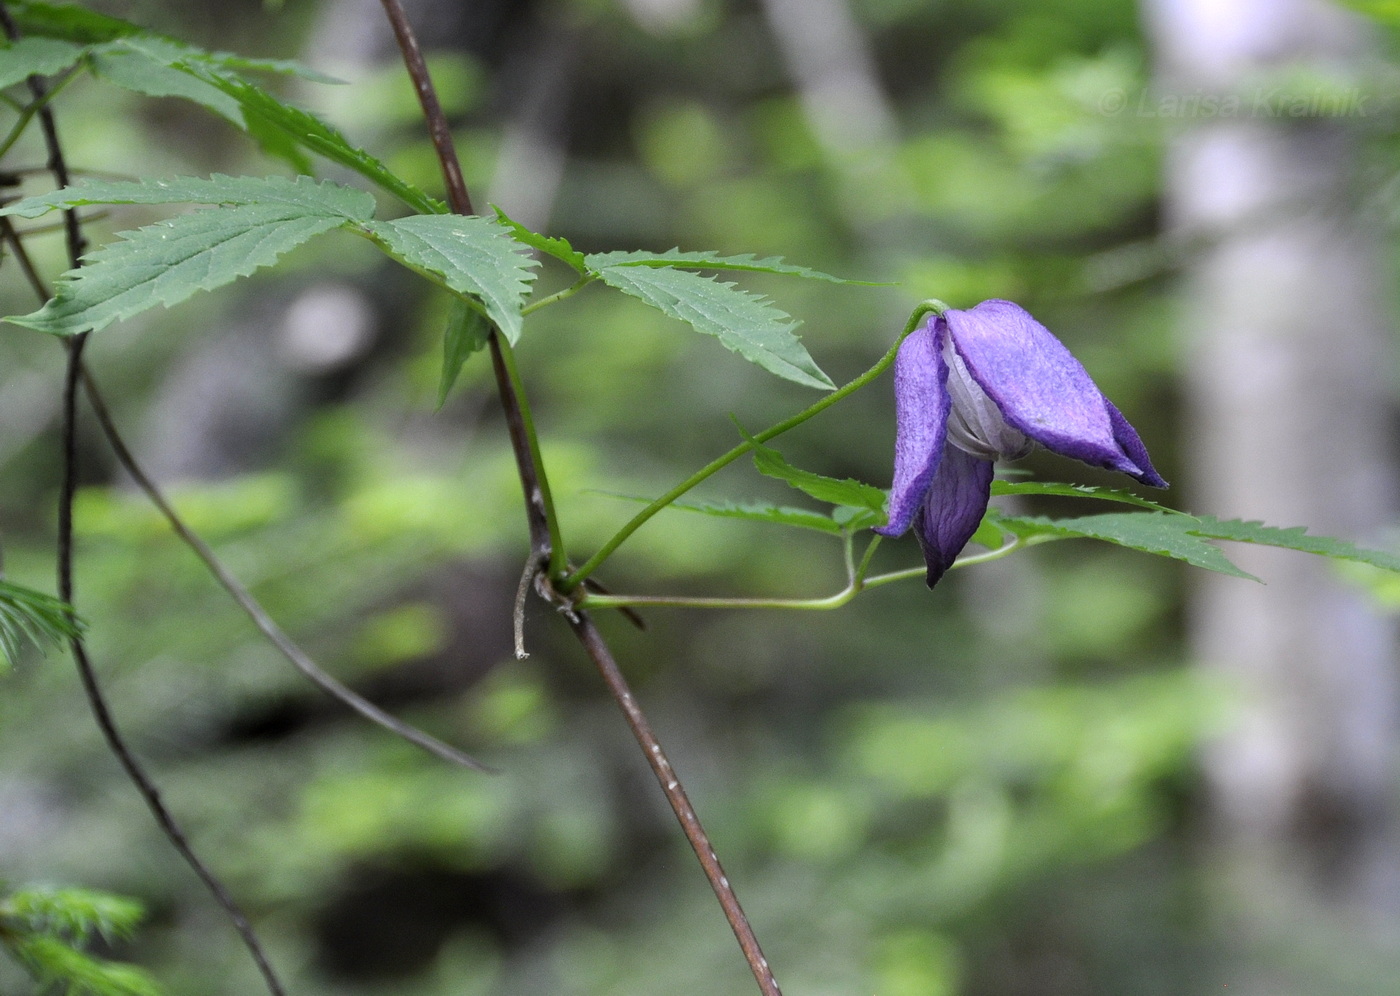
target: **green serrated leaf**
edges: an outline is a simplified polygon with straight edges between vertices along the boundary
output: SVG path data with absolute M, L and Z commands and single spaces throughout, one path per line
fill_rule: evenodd
M 732 518 L 785 525 L 813 530 L 840 536 L 843 526 L 832 518 L 813 511 L 764 503 L 743 503 L 677 500 L 666 507 L 715 517 Z M 598 492 L 614 497 L 636 502 L 649 504 L 653 500 L 643 497 L 605 492 Z
M 444 335 L 444 356 L 437 403 L 440 409 L 457 379 L 466 360 L 471 354 L 482 349 L 487 343 L 490 325 L 486 317 L 459 298 L 454 300 Z
M 612 266 L 640 266 L 664 268 L 707 269 L 755 272 L 797 276 L 803 278 L 849 285 L 882 286 L 886 284 L 840 278 L 802 266 L 785 262 L 781 257 L 757 258 L 752 254 L 723 256 L 713 251 L 682 251 L 676 248 L 664 253 L 653 253 L 642 251 L 615 251 L 588 255 L 585 260 L 588 267 L 596 271 Z
M 826 390 L 834 389 L 834 383 L 819 369 L 793 331 L 797 323 L 760 296 L 688 270 L 638 265 L 606 266 L 597 272 L 601 280 L 706 334 L 715 336 L 728 348 L 778 376 L 800 384 Z
M 1067 519 L 999 517 L 995 520 L 997 525 L 1024 538 L 1043 536 L 1059 538 L 1093 538 L 1146 552 L 1182 560 L 1202 568 L 1237 577 L 1260 580 L 1231 563 L 1222 552 L 1194 531 L 1201 523 L 1190 515 L 1156 512 L 1116 513 Z
M 34 218 L 56 209 L 103 204 L 174 204 L 241 205 L 276 204 L 327 217 L 336 216 L 346 221 L 365 222 L 373 217 L 375 205 L 373 196 L 366 191 L 304 176 L 292 179 L 281 177 L 237 177 L 215 174 L 208 178 L 180 177 L 134 181 L 90 181 L 21 200 L 0 209 L 0 214 Z
M 1285 548 L 1331 558 L 1363 563 L 1390 571 L 1400 572 L 1400 557 L 1392 553 L 1361 548 L 1347 541 L 1327 536 L 1308 535 L 1304 527 L 1281 528 L 1269 526 L 1257 521 L 1231 520 L 1223 521 L 1207 516 L 1198 517 L 1191 532 L 1197 536 Z
M 0 48 L 0 90 L 24 81 L 30 75 L 45 76 L 55 74 L 71 66 L 81 58 L 86 50 L 84 46 L 62 40 L 42 37 L 26 37 Z
M 1011 495 L 1031 495 L 1084 497 L 1129 504 L 1172 514 L 1186 514 L 1123 490 L 1101 487 L 1052 482 L 994 480 L 991 485 L 992 497 Z
M 587 272 L 586 258 L 584 254 L 575 250 L 567 240 L 559 237 L 550 237 L 534 232 L 510 218 L 498 207 L 492 205 L 499 222 L 509 229 L 517 241 L 559 259 L 581 273 Z
M 62 275 L 55 289 L 55 297 L 36 313 L 6 319 L 16 324 L 53 334 L 68 335 L 101 328 L 158 305 L 171 306 L 202 290 L 211 290 L 276 262 L 285 253 L 320 234 L 347 223 L 343 214 L 311 214 L 299 206 L 275 202 L 237 205 L 198 211 L 120 235 L 122 239 L 85 256 L 83 266 Z
M 283 133 L 311 151 L 358 173 L 424 215 L 447 213 L 447 206 L 396 175 L 369 153 L 353 145 L 339 132 L 309 112 L 284 102 L 266 91 L 232 75 L 214 72 L 205 67 L 186 65 L 185 70 L 232 97 L 241 107 L 245 125 L 251 134 Z
M 870 510 L 880 514 L 882 522 L 887 495 L 882 489 L 851 479 L 835 479 L 793 466 L 776 449 L 754 443 L 754 462 L 757 469 L 764 475 L 778 479 L 820 501 Z
M 78 635 L 83 624 L 75 617 L 67 604 L 56 598 L 28 588 L 0 580 L 0 656 L 0 668 L 14 664 L 18 659 L 22 645 L 31 642 L 41 647 Z
M 539 261 L 521 252 L 521 246 L 502 225 L 481 216 L 435 215 L 414 215 L 393 221 L 371 223 L 365 227 L 389 254 L 404 264 L 456 292 L 480 299 L 490 317 L 512 345 L 518 340 L 522 327 L 521 310 Z

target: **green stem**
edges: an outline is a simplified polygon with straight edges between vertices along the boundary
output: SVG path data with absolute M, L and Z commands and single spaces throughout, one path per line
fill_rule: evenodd
M 595 275 L 590 273 L 583 275 L 572 285 L 532 303 L 524 307 L 521 312 L 523 318 L 543 308 L 569 298 L 597 279 Z
M 752 436 L 708 464 L 650 503 L 625 524 L 590 558 L 574 571 L 556 583 L 558 590 L 569 593 L 597 569 L 627 539 L 651 517 L 721 469 L 752 450 L 757 445 L 784 433 L 808 420 L 873 381 L 893 362 L 904 339 L 914 330 L 925 315 L 944 312 L 948 306 L 930 298 L 916 308 L 898 339 L 876 364 L 853 380 L 797 414 Z
M 21 111 L 18 119 L 4 140 L 0 142 L 0 158 L 7 154 L 39 111 L 50 103 L 56 95 L 64 89 L 77 75 L 78 67 L 71 68 L 40 97 L 30 101 Z
M 846 605 L 864 590 L 904 580 L 926 577 L 927 567 L 912 568 L 865 578 L 864 573 L 879 540 L 876 536 L 846 587 L 833 595 L 814 599 L 607 595 L 588 592 L 576 603 L 580 608 L 615 609 L 639 606 L 723 609 L 776 609 L 818 611 L 832 610 Z M 1003 557 L 1026 544 L 1018 537 L 1014 537 L 997 549 L 960 558 L 951 565 L 950 570 L 989 562 Z
M 853 575 L 853 583 L 862 585 L 874 554 L 884 537 L 875 533 Z

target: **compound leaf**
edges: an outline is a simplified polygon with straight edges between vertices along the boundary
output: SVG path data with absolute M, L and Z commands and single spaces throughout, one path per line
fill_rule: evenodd
M 243 203 L 194 212 L 121 234 L 121 239 L 85 256 L 84 265 L 63 275 L 56 286 L 54 298 L 35 313 L 6 320 L 38 330 L 63 335 L 99 329 L 158 305 L 171 306 L 199 291 L 216 288 L 276 262 L 282 255 L 315 236 L 347 223 L 347 216 L 340 210 L 313 211 L 302 205 L 276 200 L 262 203 Z

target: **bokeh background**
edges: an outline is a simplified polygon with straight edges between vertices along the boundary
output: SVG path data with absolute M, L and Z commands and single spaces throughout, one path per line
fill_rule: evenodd
M 804 343 L 839 384 L 881 356 L 918 300 L 1017 299 L 1065 340 L 1141 432 L 1179 507 L 1389 545 L 1393 492 L 1395 219 L 1400 182 L 1395 41 L 1385 15 L 1297 0 L 477 0 L 410 3 L 452 117 L 473 197 L 586 250 L 681 247 L 767 254 L 894 288 L 744 279 L 804 322 Z M 349 236 L 333 235 L 239 285 L 103 331 L 87 354 L 140 458 L 280 622 L 328 668 L 367 695 L 500 769 L 493 777 L 449 769 L 355 718 L 305 684 L 257 634 L 118 471 L 91 422 L 84 424 L 76 597 L 118 716 L 204 857 L 233 886 L 297 993 L 515 996 L 750 992 L 753 984 L 706 885 L 613 705 L 559 621 L 533 609 L 527 662 L 511 659 L 511 606 L 527 540 L 511 458 L 483 357 L 475 357 L 443 410 L 434 411 L 446 299 Z M 1268 584 L 1190 574 L 1182 565 L 1089 543 L 1057 544 L 949 577 L 932 594 L 916 582 L 869 592 L 838 613 L 648 611 L 649 632 L 603 621 L 694 798 L 785 987 L 794 996 L 1092 996 L 1394 994 L 1400 968 L 1394 581 L 1287 553 L 1230 552 Z M 571 549 L 595 548 L 634 508 L 602 492 L 655 495 L 737 440 L 815 400 L 634 302 L 596 287 L 532 320 L 518 351 Z M 260 985 L 231 928 L 161 836 L 102 744 L 65 655 L 53 651 L 0 676 L 0 878 L 98 887 L 141 899 L 150 917 L 135 940 L 108 953 L 150 967 L 174 993 L 250 994 Z M 348 83 L 284 89 L 430 191 L 441 188 L 412 94 L 374 0 L 113 1 L 100 8 L 211 48 L 302 60 Z M 666 512 L 633 538 L 602 573 L 613 589 L 654 593 L 819 595 L 840 587 L 840 550 L 826 537 Z M 237 132 L 188 103 L 142 99 L 87 77 L 55 103 L 72 163 L 102 176 L 283 172 Z M 0 339 L 0 519 L 8 577 L 50 587 L 62 351 L 49 338 L 11 326 Z M 888 484 L 894 427 L 887 379 L 780 440 L 785 456 L 815 471 Z M 740 463 L 705 485 L 705 498 L 803 500 Z M 1040 453 L 1024 464 L 1043 478 L 1123 483 Z M 35 306 L 9 258 L 0 267 L 4 314 Z M 160 216 L 134 207 L 93 222 L 95 238 Z M 919 562 L 909 539 L 881 549 L 882 568 Z M 21 142 L 5 167 L 41 166 L 42 148 Z M 33 244 L 50 275 L 62 268 L 57 238 Z M 0 964 L 0 990 L 30 993 L 12 966 Z M 545 265 L 540 289 L 564 287 L 567 275 Z

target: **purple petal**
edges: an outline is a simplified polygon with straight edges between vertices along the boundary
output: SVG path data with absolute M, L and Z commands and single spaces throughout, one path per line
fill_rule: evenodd
M 883 535 L 896 536 L 905 532 L 913 521 L 942 458 L 951 400 L 946 387 L 948 368 L 942 354 L 942 344 L 947 334 L 946 325 L 938 316 L 931 317 L 904 340 L 895 359 L 896 436 L 893 486 L 888 505 L 888 524 L 875 530 Z
M 927 584 L 931 589 L 949 568 L 977 529 L 987 509 L 994 470 L 993 462 L 976 457 L 949 445 L 944 452 L 925 499 L 916 516 L 913 525 L 927 564 Z
M 1137 432 L 1111 401 L 1105 398 L 1104 402 L 1113 428 L 1115 438 L 1127 455 L 1144 472 L 1137 479 L 1150 486 L 1165 488 L 1170 485 L 1155 470 L 1152 466 L 1146 450 Z
M 1015 303 L 990 299 L 967 311 L 951 310 L 944 313 L 953 342 L 975 380 L 1000 408 L 1008 424 L 1053 451 L 1093 465 L 1119 471 L 1153 486 L 1165 485 L 1154 469 L 1136 432 L 1099 391 L 1081 364 L 1053 334 Z

